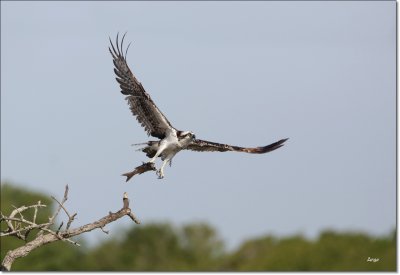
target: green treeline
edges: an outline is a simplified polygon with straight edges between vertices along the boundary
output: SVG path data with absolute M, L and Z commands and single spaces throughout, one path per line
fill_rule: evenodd
M 300 235 L 278 238 L 270 235 L 246 241 L 233 251 L 227 251 L 224 247 L 224 242 L 212 227 L 203 223 L 192 224 L 180 227 L 175 227 L 167 223 L 154 223 L 152 224 L 131 225 L 133 227 L 114 239 L 104 234 L 104 241 L 92 248 L 88 248 L 83 238 L 78 239 L 82 246 L 78 247 L 62 242 L 58 242 L 44 246 L 34 251 L 26 257 L 15 261 L 12 271 L 396 271 L 396 231 L 387 236 L 373 237 L 363 233 L 351 232 L 340 233 L 332 231 L 323 231 L 316 240 L 310 240 Z M 29 191 L 7 184 L 2 184 L 1 193 L 1 212 L 8 215 L 13 209 L 11 205 L 19 206 L 33 204 L 39 200 L 43 203 L 54 207 L 53 203 L 46 195 Z M 13 237 L 2 237 L 1 242 L 1 260 L 6 252 L 25 243 Z M 41 220 L 46 220 L 51 213 L 47 210 L 42 212 Z M 2 221 L 0 229 L 5 230 L 5 225 Z

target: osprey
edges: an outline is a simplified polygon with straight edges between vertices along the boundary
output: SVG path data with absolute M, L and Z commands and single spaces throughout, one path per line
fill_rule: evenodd
M 153 101 L 142 85 L 136 78 L 131 71 L 127 63 L 126 57 L 129 45 L 123 54 L 123 44 L 125 33 L 119 45 L 118 34 L 117 35 L 115 48 L 110 38 L 111 47 L 109 50 L 112 56 L 114 65 L 114 71 L 117 77 L 116 79 L 120 86 L 122 95 L 125 95 L 132 113 L 148 134 L 160 140 L 149 142 L 134 145 L 146 145 L 139 149 L 151 159 L 131 172 L 122 175 L 127 177 L 126 182 L 134 175 L 138 174 L 151 170 L 155 170 L 154 163 L 159 156 L 163 162 L 160 168 L 156 173 L 160 179 L 164 177 L 164 168 L 169 162 L 170 166 L 174 156 L 181 150 L 190 150 L 200 152 L 224 152 L 228 151 L 243 152 L 255 154 L 263 154 L 280 148 L 287 139 L 282 139 L 266 146 L 250 148 L 235 146 L 197 139 L 195 134 L 191 131 L 183 131 L 175 129 L 168 120 L 158 108 Z

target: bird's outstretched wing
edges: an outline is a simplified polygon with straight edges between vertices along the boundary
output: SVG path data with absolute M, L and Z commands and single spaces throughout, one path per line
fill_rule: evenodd
M 148 134 L 161 139 L 165 137 L 167 130 L 173 128 L 169 121 L 167 119 L 157 107 L 143 87 L 141 83 L 135 78 L 128 65 L 126 60 L 126 56 L 130 43 L 125 51 L 125 56 L 123 52 L 123 43 L 125 35 L 123 37 L 120 45 L 117 34 L 116 41 L 116 49 L 114 46 L 110 38 L 111 48 L 109 47 L 110 52 L 113 58 L 114 67 L 114 71 L 117 76 L 116 80 L 120 84 L 121 92 L 122 94 L 127 95 L 126 99 L 128 102 L 131 111 L 138 121 L 145 129 Z
M 282 139 L 274 143 L 270 144 L 266 146 L 251 148 L 242 147 L 223 144 L 202 140 L 198 139 L 194 139 L 185 149 L 202 152 L 223 152 L 230 151 L 243 152 L 257 154 L 261 154 L 273 151 L 283 146 L 283 144 L 287 139 Z

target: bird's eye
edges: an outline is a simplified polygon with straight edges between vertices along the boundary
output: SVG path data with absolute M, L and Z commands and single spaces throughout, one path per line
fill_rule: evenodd
M 193 139 L 196 139 L 196 135 L 194 134 L 192 135 Z

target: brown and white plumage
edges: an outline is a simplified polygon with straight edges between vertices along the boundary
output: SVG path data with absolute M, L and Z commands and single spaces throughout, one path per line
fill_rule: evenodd
M 125 35 L 123 36 L 120 47 L 118 41 L 118 36 L 117 34 L 116 46 L 116 50 L 110 38 L 111 48 L 109 50 L 113 58 L 114 66 L 115 66 L 114 71 L 117 76 L 116 80 L 120 84 L 121 92 L 122 94 L 127 95 L 126 99 L 134 116 L 136 116 L 138 121 L 145 129 L 148 134 L 161 139 L 165 137 L 165 132 L 169 129 L 173 128 L 168 120 L 156 106 L 149 95 L 145 90 L 140 82 L 136 78 L 131 71 L 126 61 L 126 56 L 129 44 L 124 55 L 122 51 L 123 43 Z
M 163 170 L 166 164 L 171 162 L 176 153 L 185 149 L 200 152 L 224 152 L 228 151 L 252 153 L 253 154 L 261 154 L 273 151 L 283 146 L 283 143 L 288 139 L 282 139 L 266 146 L 251 148 L 235 146 L 208 141 L 197 139 L 192 131 L 180 131 L 173 127 L 169 121 L 157 107 L 143 87 L 130 70 L 126 60 L 126 56 L 129 45 L 123 54 L 123 43 L 125 36 L 124 34 L 120 45 L 117 35 L 115 48 L 110 38 L 111 47 L 109 50 L 113 58 L 114 71 L 117 76 L 116 80 L 120 85 L 121 93 L 125 95 L 131 111 L 138 121 L 145 129 L 148 135 L 159 138 L 159 141 L 149 141 L 139 145 L 146 145 L 141 149 L 150 159 L 148 164 L 153 164 L 157 157 L 161 157 L 163 163 L 157 173 L 161 179 L 164 175 Z M 133 175 L 153 170 L 149 168 L 155 166 L 143 164 L 139 166 L 132 172 L 123 175 L 127 177 L 127 182 Z
M 195 139 L 186 149 L 194 151 L 203 152 L 224 152 L 228 151 L 243 152 L 255 154 L 261 154 L 273 151 L 283 146 L 283 143 L 288 139 L 282 139 L 276 142 L 266 146 L 252 148 L 235 146 L 207 141 L 198 139 Z

